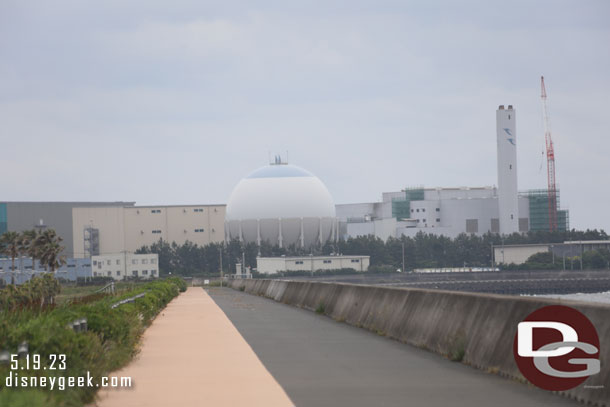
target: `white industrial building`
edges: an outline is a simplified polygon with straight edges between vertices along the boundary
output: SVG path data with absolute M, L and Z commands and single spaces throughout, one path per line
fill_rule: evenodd
M 500 225 L 497 187 L 425 188 L 421 187 L 394 192 L 383 193 L 381 202 L 357 204 L 336 205 L 340 234 L 343 238 L 367 235 L 375 235 L 386 241 L 387 237 L 414 236 L 419 232 L 455 237 L 462 233 L 468 233 L 480 235 L 488 232 L 501 233 Z M 526 233 L 529 229 L 529 204 L 527 196 L 519 196 L 517 201 L 520 215 L 517 221 L 518 231 Z
M 304 169 L 283 162 L 277 156 L 275 162 L 256 170 L 240 181 L 234 189 L 228 201 L 226 209 L 225 228 L 226 240 L 238 239 L 243 242 L 254 242 L 260 245 L 263 241 L 281 247 L 295 246 L 300 247 L 309 247 L 316 244 L 323 244 L 330 239 L 337 240 L 337 229 L 334 202 L 329 192 L 320 179 Z
M 413 236 L 420 232 L 445 236 L 453 238 L 463 233 L 481 235 L 489 232 L 503 234 L 508 234 L 533 230 L 548 230 L 548 194 L 544 191 L 518 192 L 516 149 L 516 113 L 511 104 L 505 109 L 503 105 L 496 111 L 497 171 L 498 186 L 445 188 L 407 188 L 401 191 L 383 193 L 381 202 L 336 205 L 336 212 L 339 224 L 339 236 L 344 238 L 373 235 L 385 240 L 390 237 Z M 559 230 L 569 229 L 567 211 L 558 211 Z
M 93 277 L 111 277 L 115 280 L 122 280 L 126 278 L 140 278 L 147 279 L 159 277 L 158 254 L 136 254 L 124 252 L 121 253 L 92 256 L 91 261 L 91 268 Z
M 526 262 L 531 255 L 549 252 L 553 254 L 557 263 L 561 264 L 563 262 L 565 268 L 565 260 L 576 257 L 580 257 L 587 251 L 603 249 L 610 250 L 610 241 L 598 240 L 593 241 L 568 241 L 561 243 L 526 244 L 506 245 L 498 245 L 493 247 L 494 258 L 495 264 L 522 264 Z
M 367 271 L 370 263 L 370 256 L 350 255 L 339 255 L 335 256 L 308 256 L 290 257 L 286 256 L 276 257 L 257 257 L 257 272 L 267 274 L 276 274 L 281 272 L 298 271 L 307 271 L 312 272 L 320 270 L 327 270 L 352 269 L 358 272 L 363 272 Z

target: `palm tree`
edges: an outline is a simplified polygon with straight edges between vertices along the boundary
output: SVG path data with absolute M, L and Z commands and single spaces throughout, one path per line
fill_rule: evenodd
M 0 236 L 0 248 L 2 253 L 10 257 L 12 261 L 11 274 L 11 284 L 15 284 L 14 277 L 15 262 L 15 258 L 20 255 L 20 245 L 19 241 L 20 237 L 19 233 L 11 231 L 6 232 Z
M 50 242 L 50 243 L 44 247 L 44 253 L 42 257 L 43 264 L 49 267 L 49 271 L 53 273 L 55 269 L 62 266 L 66 262 L 64 256 L 60 256 L 60 253 L 64 250 L 64 246 L 62 246 L 57 242 L 63 240 L 59 237 L 57 241 Z
M 19 270 L 20 274 L 23 273 L 23 256 L 28 253 L 27 252 L 29 244 L 28 238 L 27 237 L 23 231 L 22 233 L 20 233 L 17 240 L 19 256 L 20 261 L 19 264 Z
M 38 240 L 40 233 L 35 229 L 23 231 L 22 235 L 25 245 L 25 251 L 32 260 L 32 271 L 34 272 L 36 268 L 34 263 L 39 256 L 41 247 L 41 241 Z
M 51 273 L 55 271 L 56 267 L 59 267 L 65 263 L 65 258 L 59 254 L 64 250 L 65 247 L 60 245 L 63 240 L 61 237 L 57 236 L 54 230 L 48 229 L 41 233 L 37 239 L 39 245 L 40 251 L 39 255 L 41 264 L 44 264 L 46 269 L 50 268 Z

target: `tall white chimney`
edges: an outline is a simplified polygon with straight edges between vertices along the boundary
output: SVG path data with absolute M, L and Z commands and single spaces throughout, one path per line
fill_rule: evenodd
M 516 133 L 516 112 L 510 104 L 506 110 L 502 104 L 496 112 L 497 130 L 497 152 L 499 224 L 501 234 L 510 234 L 519 231 L 517 172 L 517 161 L 516 146 L 517 142 Z

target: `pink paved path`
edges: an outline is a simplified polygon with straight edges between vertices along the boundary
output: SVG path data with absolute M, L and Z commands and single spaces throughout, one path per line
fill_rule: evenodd
M 285 392 L 267 370 L 247 343 L 222 311 L 202 288 L 192 287 L 171 302 L 144 333 L 141 351 L 137 358 L 125 368 L 112 374 L 116 376 L 131 376 L 133 384 L 131 389 L 106 389 L 99 391 L 98 407 L 211 406 L 294 406 Z

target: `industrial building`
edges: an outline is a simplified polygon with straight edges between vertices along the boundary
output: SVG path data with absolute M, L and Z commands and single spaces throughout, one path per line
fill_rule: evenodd
M 382 202 L 359 204 L 351 204 L 337 205 L 340 235 L 344 238 L 366 235 L 375 235 L 386 241 L 387 237 L 414 236 L 420 232 L 455 237 L 462 233 L 483 234 L 488 232 L 500 233 L 497 187 L 430 188 L 418 187 L 395 192 L 387 192 L 382 195 Z M 519 214 L 524 217 L 518 219 L 518 231 L 524 232 L 528 231 L 528 201 L 523 197 L 518 197 Z
M 160 240 L 181 245 L 188 241 L 201 246 L 211 243 L 218 243 L 224 241 L 224 229 L 225 205 L 177 205 L 175 206 L 134 206 L 112 207 L 76 207 L 72 212 L 72 219 L 73 251 L 77 257 L 89 257 L 95 255 L 128 252 L 134 252 L 143 246 L 148 246 Z
M 135 202 L 0 202 L 0 235 L 7 231 L 23 232 L 23 231 L 35 229 L 41 230 L 52 229 L 63 239 L 62 244 L 66 248 L 61 254 L 69 258 L 74 257 L 84 257 L 82 256 L 75 256 L 75 252 L 82 254 L 82 245 L 79 241 L 76 245 L 73 236 L 73 209 L 78 207 L 81 208 L 88 208 L 93 207 L 106 209 L 128 207 L 133 206 Z M 74 249 L 75 245 L 79 248 L 75 251 Z
M 122 280 L 128 278 L 140 278 L 147 279 L 159 277 L 158 254 L 136 254 L 124 252 L 123 253 L 109 254 L 96 256 L 92 256 L 91 261 L 92 269 L 91 267 L 93 277 L 111 277 L 115 280 Z
M 370 256 L 350 255 L 338 255 L 336 256 L 312 256 L 290 257 L 286 256 L 276 257 L 257 257 L 257 272 L 267 274 L 276 274 L 281 272 L 298 271 L 305 271 L 312 272 L 322 270 L 354 269 L 357 272 L 363 272 L 367 271 L 370 263 Z
M 558 264 L 565 263 L 566 259 L 577 257 L 581 257 L 587 251 L 603 249 L 610 250 L 610 241 L 597 240 L 591 241 L 568 241 L 561 243 L 527 244 L 505 245 L 498 245 L 493 247 L 494 260 L 496 264 L 522 264 L 526 262 L 530 256 L 539 253 L 544 253 L 548 252 L 552 253 Z
M 180 245 L 187 241 L 200 245 L 222 242 L 224 238 L 224 223 L 225 205 L 191 205 L 135 206 L 135 202 L 0 202 L 0 235 L 6 231 L 22 232 L 26 230 L 36 229 L 40 230 L 53 229 L 62 240 L 62 244 L 65 248 L 62 255 L 68 258 L 88 258 L 94 255 L 126 252 L 133 252 L 145 245 L 149 245 L 162 239 L 170 243 L 175 242 Z
M 295 246 L 300 247 L 309 247 L 316 244 L 323 244 L 331 239 L 337 240 L 337 232 L 334 201 L 322 181 L 311 173 L 299 167 L 282 162 L 277 156 L 275 162 L 256 170 L 240 181 L 232 192 L 226 207 L 225 230 L 226 240 L 238 239 L 244 242 L 253 242 L 259 245 L 264 242 L 281 247 Z
M 158 242 L 160 238 L 170 243 L 175 242 L 180 245 L 187 241 L 200 245 L 223 242 L 224 238 L 224 227 L 225 205 L 182 205 L 136 206 L 134 202 L 0 202 L 0 235 L 8 230 L 18 232 L 34 229 L 54 229 L 58 236 L 63 239 L 61 243 L 65 248 L 61 255 L 71 258 L 85 258 L 101 254 L 128 252 L 134 252 L 143 246 Z
M 506 109 L 502 104 L 496 112 L 497 172 L 498 186 L 446 188 L 427 188 L 421 187 L 407 188 L 400 191 L 383 193 L 381 202 L 336 205 L 336 212 L 339 223 L 339 235 L 344 238 L 366 235 L 373 235 L 385 240 L 390 237 L 413 236 L 420 232 L 445 236 L 453 238 L 463 233 L 481 235 L 489 232 L 503 234 L 541 230 L 549 230 L 550 205 L 556 205 L 556 230 L 565 230 L 569 228 L 569 219 L 567 210 L 559 210 L 559 190 L 555 191 L 550 195 L 547 189 L 518 193 L 516 149 L 517 143 L 516 120 L 516 112 L 511 104 Z

